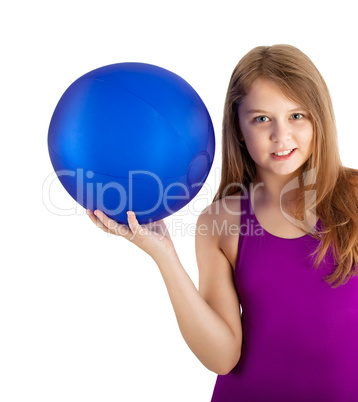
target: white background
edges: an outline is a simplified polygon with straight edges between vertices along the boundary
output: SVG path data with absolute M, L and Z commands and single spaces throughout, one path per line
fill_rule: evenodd
M 53 171 L 47 151 L 47 130 L 54 109 L 62 93 L 75 79 L 94 68 L 113 63 L 131 61 L 152 63 L 176 72 L 189 82 L 203 99 L 211 115 L 216 132 L 217 148 L 214 164 L 204 189 L 187 208 L 165 221 L 174 228 L 171 233 L 181 261 L 196 285 L 198 279 L 194 248 L 193 226 L 200 211 L 211 202 L 219 183 L 221 143 L 221 124 L 224 99 L 231 72 L 241 57 L 253 47 L 281 43 L 293 44 L 305 52 L 321 71 L 331 92 L 337 119 L 341 157 L 344 165 L 358 168 L 356 152 L 358 130 L 357 119 L 357 45 L 358 33 L 353 1 L 244 1 L 134 1 L 86 0 L 3 2 L 0 12 L 1 48 L 1 158 L 1 260 L 0 283 L 0 401 L 21 401 L 124 401 L 209 402 L 217 375 L 205 369 L 192 353 L 181 336 L 163 281 L 152 259 L 124 239 L 109 236 L 98 230 L 57 181 L 51 183 L 51 199 L 56 208 L 67 209 L 67 217 L 56 214 L 43 203 L 43 184 Z

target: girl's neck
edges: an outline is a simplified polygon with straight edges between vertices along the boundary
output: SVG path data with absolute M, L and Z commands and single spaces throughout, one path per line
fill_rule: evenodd
M 278 178 L 276 177 L 271 180 L 266 179 L 266 180 L 261 179 L 256 176 L 249 191 L 255 193 L 254 197 L 256 201 L 268 206 L 292 205 L 297 196 L 297 186 L 295 186 L 296 182 L 295 183 L 294 177 L 290 176 L 289 178 L 285 177 Z

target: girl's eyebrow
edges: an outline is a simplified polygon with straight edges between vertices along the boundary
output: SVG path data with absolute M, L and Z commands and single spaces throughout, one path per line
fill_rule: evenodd
M 247 110 L 247 114 L 256 113 L 268 113 L 268 112 L 263 110 L 257 109 L 252 109 L 248 111 Z
M 247 114 L 260 113 L 268 113 L 270 112 L 259 109 L 251 109 L 246 112 Z M 290 112 L 299 111 L 299 110 L 303 111 L 304 109 L 305 108 L 298 107 L 290 110 L 288 111 Z

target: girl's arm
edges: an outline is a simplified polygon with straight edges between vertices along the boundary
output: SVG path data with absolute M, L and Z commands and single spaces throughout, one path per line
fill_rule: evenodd
M 197 223 L 196 242 L 196 252 L 199 271 L 199 293 L 205 302 L 215 313 L 221 319 L 221 327 L 212 328 L 214 336 L 217 336 L 216 351 L 212 353 L 212 358 L 220 362 L 221 355 L 221 371 L 225 374 L 235 367 L 240 358 L 242 343 L 242 331 L 239 301 L 234 283 L 233 272 L 232 266 L 220 247 L 220 242 L 228 233 L 222 231 L 220 235 L 220 230 L 225 220 L 227 224 L 233 217 L 226 216 L 220 200 L 215 203 L 213 208 L 209 207 L 200 215 Z M 214 214 L 208 213 L 217 207 L 218 203 L 222 213 Z
M 124 225 L 118 225 L 101 212 L 96 211 L 96 216 L 89 212 L 91 219 L 104 230 L 127 238 L 150 255 L 156 262 L 164 280 L 178 323 L 181 332 L 187 344 L 200 361 L 210 370 L 218 374 L 226 374 L 235 366 L 240 356 L 242 338 L 239 305 L 232 278 L 232 269 L 228 261 L 218 246 L 218 239 L 214 236 L 206 236 L 197 235 L 196 245 L 199 268 L 201 288 L 200 293 L 182 266 L 176 253 L 173 245 L 167 233 L 165 233 L 163 221 L 151 226 L 154 230 L 139 225 L 133 213 L 128 214 L 129 231 Z M 198 224 L 212 224 L 207 215 L 203 214 L 199 217 Z

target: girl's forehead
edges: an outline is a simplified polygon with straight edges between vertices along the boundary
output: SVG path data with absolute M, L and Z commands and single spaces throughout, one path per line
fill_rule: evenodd
M 295 107 L 300 106 L 300 103 L 295 100 L 293 96 L 289 98 L 276 83 L 266 80 L 259 80 L 254 82 L 251 86 L 247 91 L 245 96 L 240 100 L 240 105 L 253 106 L 253 105 L 258 106 L 261 104 L 269 105 L 273 105 L 275 104 L 280 105 L 287 107 Z
M 260 79 L 256 81 L 252 83 L 252 84 L 248 89 L 246 93 L 246 96 L 251 96 L 253 95 L 258 96 L 262 95 L 262 96 L 268 93 L 273 94 L 275 94 L 282 97 L 286 97 L 279 85 L 273 82 L 266 79 Z

